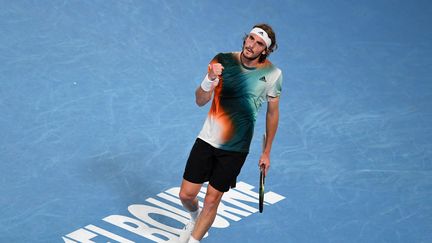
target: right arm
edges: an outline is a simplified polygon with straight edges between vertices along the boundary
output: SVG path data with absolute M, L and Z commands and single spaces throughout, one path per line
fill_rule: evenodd
M 214 64 L 209 64 L 208 71 L 208 73 L 201 84 L 197 89 L 195 92 L 196 102 L 197 105 L 201 107 L 208 103 L 211 100 L 214 89 L 218 84 L 219 81 L 218 76 L 222 75 L 223 67 L 220 63 L 212 63 Z
M 196 104 L 200 107 L 205 105 L 206 104 L 210 101 L 212 97 L 213 89 L 208 92 L 204 91 L 200 85 L 196 90 L 195 93 L 196 100 Z

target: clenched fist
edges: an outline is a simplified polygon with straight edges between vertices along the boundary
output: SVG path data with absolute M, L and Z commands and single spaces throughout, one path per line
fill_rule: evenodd
M 209 79 L 213 81 L 214 80 L 219 77 L 222 73 L 224 68 L 221 63 L 215 63 L 213 64 L 209 64 L 208 67 L 208 75 Z

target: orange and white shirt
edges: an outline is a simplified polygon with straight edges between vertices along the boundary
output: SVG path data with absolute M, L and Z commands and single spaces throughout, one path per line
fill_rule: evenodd
M 256 119 L 259 110 L 263 103 L 272 97 L 277 97 L 281 95 L 282 75 L 281 70 L 276 67 L 267 60 L 255 68 L 248 68 L 241 63 L 238 53 L 220 53 L 214 57 L 211 63 L 221 63 L 224 68 L 222 75 L 219 78 L 219 82 L 214 91 L 214 96 L 210 110 L 200 133 L 198 137 L 216 148 L 231 151 L 244 152 L 248 152 L 252 138 Z

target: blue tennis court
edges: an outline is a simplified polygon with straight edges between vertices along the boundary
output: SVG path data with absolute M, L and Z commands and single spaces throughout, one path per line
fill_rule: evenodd
M 285 242 L 289 243 L 324 242 L 432 242 L 432 29 L 432 1 L 340 1 L 285 1 L 281 0 L 261 1 L 170 1 L 100 0 L 88 1 L 18 0 L 0 2 L 0 242 L 104 242 L 172 242 L 189 218 L 178 201 L 178 191 L 187 157 L 207 115 L 209 105 L 200 108 L 195 105 L 194 91 L 206 73 L 208 62 L 219 52 L 239 51 L 245 34 L 257 23 L 269 23 L 275 29 L 279 48 L 269 57 L 283 72 L 284 77 L 280 107 L 279 129 L 272 150 L 272 166 L 266 181 L 266 203 L 263 214 L 258 213 L 258 162 L 265 123 L 265 106 L 258 117 L 250 153 L 238 181 L 238 187 L 225 195 L 216 220 L 204 242 Z

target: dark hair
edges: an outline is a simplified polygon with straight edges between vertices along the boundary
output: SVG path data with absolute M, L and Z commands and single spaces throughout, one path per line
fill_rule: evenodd
M 269 55 L 274 51 L 276 50 L 278 46 L 276 42 L 276 35 L 271 26 L 267 24 L 263 23 L 261 24 L 257 24 L 252 28 L 260 28 L 264 30 L 268 35 L 271 40 L 271 44 L 266 50 L 266 54 L 261 54 L 259 58 L 259 62 L 264 62 Z M 244 48 L 245 41 L 249 34 L 246 34 L 243 39 L 243 46 Z

